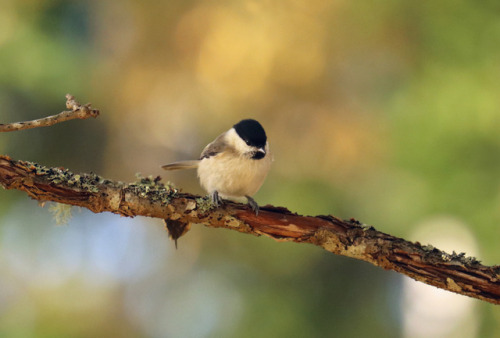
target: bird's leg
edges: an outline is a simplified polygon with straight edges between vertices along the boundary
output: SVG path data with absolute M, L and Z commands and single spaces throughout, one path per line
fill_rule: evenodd
M 223 201 L 221 197 L 219 196 L 218 191 L 214 190 L 210 195 L 211 200 L 215 207 L 218 207 L 223 204 Z
M 259 207 L 256 201 L 251 197 L 247 195 L 245 197 L 247 198 L 248 204 L 252 209 L 255 213 L 257 217 L 259 212 Z

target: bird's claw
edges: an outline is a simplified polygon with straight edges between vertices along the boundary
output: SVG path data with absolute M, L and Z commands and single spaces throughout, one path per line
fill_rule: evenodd
M 218 191 L 214 191 L 210 196 L 212 204 L 217 208 L 223 204 L 223 201 L 221 197 L 219 196 Z
M 256 201 L 251 197 L 247 195 L 248 196 L 244 196 L 247 198 L 248 204 L 255 213 L 257 217 L 259 212 L 259 207 Z
M 224 204 L 223 199 L 219 196 L 218 191 L 214 191 L 214 192 L 210 194 L 210 198 L 213 205 L 217 208 L 222 205 Z M 247 198 L 248 204 L 255 213 L 257 217 L 259 213 L 259 206 L 255 200 L 251 197 L 247 195 L 245 197 Z

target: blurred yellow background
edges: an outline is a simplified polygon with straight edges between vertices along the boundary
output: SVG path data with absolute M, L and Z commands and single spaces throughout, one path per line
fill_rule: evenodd
M 275 159 L 271 172 L 256 198 L 259 203 L 283 206 L 303 214 L 331 214 L 343 218 L 354 217 L 384 232 L 474 256 L 487 265 L 500 264 L 500 85 L 500 5 L 494 1 L 384 2 L 362 1 L 118 1 L 5 1 L 0 1 L 0 123 L 35 119 L 63 111 L 66 92 L 102 111 L 98 120 L 70 121 L 52 127 L 0 134 L 0 152 L 16 159 L 35 161 L 48 166 L 63 166 L 74 172 L 95 172 L 113 180 L 134 181 L 136 173 L 159 176 L 188 192 L 203 194 L 194 171 L 166 173 L 159 166 L 173 161 L 196 158 L 208 142 L 243 118 L 256 118 L 265 127 Z M 495 306 L 434 289 L 364 263 L 330 254 L 312 246 L 284 243 L 196 226 L 180 240 L 177 252 L 158 219 L 128 219 L 76 209 L 67 225 L 58 227 L 51 212 L 17 191 L 0 190 L 0 337 L 79 337 L 102 336 L 137 337 L 496 337 L 500 331 L 500 312 Z

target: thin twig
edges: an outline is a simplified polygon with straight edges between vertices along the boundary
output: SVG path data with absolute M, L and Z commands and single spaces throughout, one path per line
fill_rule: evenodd
M 6 189 L 17 189 L 25 192 L 31 197 L 39 201 L 51 201 L 83 207 L 97 213 L 106 211 L 125 216 L 145 216 L 158 218 L 170 223 L 170 231 L 175 230 L 171 238 L 176 239 L 189 229 L 189 224 L 197 223 L 214 228 L 224 228 L 258 236 L 264 235 L 279 241 L 288 241 L 313 244 L 333 253 L 365 261 L 377 266 L 404 274 L 418 281 L 460 294 L 483 300 L 495 304 L 500 304 L 500 266 L 485 266 L 472 257 L 467 257 L 463 254 L 448 254 L 429 245 L 424 246 L 378 231 L 355 220 L 342 220 L 332 216 L 303 216 L 292 213 L 286 209 L 269 206 L 260 207 L 259 217 L 245 205 L 229 202 L 225 203 L 223 207 L 214 209 L 208 200 L 198 196 L 180 192 L 159 182 L 159 178 L 153 179 L 143 179 L 130 185 L 107 180 L 94 174 L 84 174 L 76 175 L 62 168 L 47 168 L 31 162 L 16 161 L 0 154 L 0 184 Z
M 90 117 L 96 118 L 99 114 L 99 110 L 91 108 L 91 104 L 90 103 L 82 105 L 75 100 L 74 96 L 67 94 L 66 97 L 66 107 L 71 111 L 64 111 L 58 114 L 34 120 L 30 121 L 18 122 L 4 124 L 0 124 L 0 132 L 5 132 L 16 131 L 40 127 L 47 127 L 62 122 L 74 119 L 86 119 Z

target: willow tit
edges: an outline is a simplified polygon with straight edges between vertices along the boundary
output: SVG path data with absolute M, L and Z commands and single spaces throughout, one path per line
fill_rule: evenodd
M 266 134 L 260 123 L 252 119 L 246 119 L 235 124 L 232 128 L 218 136 L 214 141 L 206 146 L 201 154 L 200 159 L 196 160 L 175 162 L 161 167 L 166 170 L 192 169 L 197 168 L 197 174 L 201 185 L 210 195 L 213 203 L 217 206 L 222 202 L 222 198 L 235 198 L 246 197 L 249 205 L 258 216 L 259 207 L 255 200 L 251 197 L 257 192 L 263 183 L 271 166 L 272 158 L 269 152 L 269 147 Z

